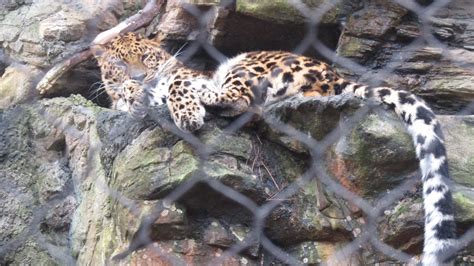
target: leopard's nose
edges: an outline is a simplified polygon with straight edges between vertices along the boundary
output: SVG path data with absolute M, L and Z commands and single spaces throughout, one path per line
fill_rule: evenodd
M 132 76 L 132 79 L 137 80 L 143 80 L 145 78 L 145 74 L 143 73 L 139 74 L 137 74 Z

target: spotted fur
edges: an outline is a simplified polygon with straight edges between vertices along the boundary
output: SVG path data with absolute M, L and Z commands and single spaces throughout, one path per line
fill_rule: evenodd
M 190 69 L 162 49 L 158 42 L 140 38 L 133 34 L 128 34 L 115 40 L 107 47 L 95 53 L 102 71 L 102 78 L 110 96 L 118 108 L 139 116 L 143 115 L 143 106 L 152 106 L 166 102 L 177 126 L 184 131 L 193 132 L 204 124 L 205 106 L 218 106 L 226 110 L 221 114 L 232 116 L 243 113 L 254 103 L 268 104 L 293 95 L 300 95 L 304 97 L 315 97 L 351 93 L 362 99 L 374 99 L 392 108 L 405 124 L 413 140 L 422 173 L 423 191 L 425 215 L 425 233 L 423 265 L 440 265 L 451 252 L 456 237 L 451 194 L 448 185 L 449 174 L 444 140 L 440 125 L 431 109 L 420 99 L 411 93 L 384 87 L 370 87 L 346 80 L 327 64 L 318 60 L 288 52 L 274 51 L 252 52 L 241 54 L 225 62 L 212 74 L 205 73 Z

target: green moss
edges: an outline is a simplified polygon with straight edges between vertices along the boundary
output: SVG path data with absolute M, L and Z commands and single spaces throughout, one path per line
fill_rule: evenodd
M 23 29 L 21 33 L 20 34 L 20 40 L 29 42 L 36 43 L 39 41 L 37 40 L 41 40 L 39 28 L 39 22 L 38 22 L 25 27 L 23 27 Z
M 241 159 L 246 160 L 250 158 L 252 149 L 252 143 L 249 136 L 244 133 L 240 133 L 237 135 L 222 134 L 224 133 L 220 130 L 214 127 L 214 129 L 201 135 L 201 139 L 204 144 L 211 145 L 217 152 L 239 157 Z
M 134 199 L 155 199 L 159 198 L 189 178 L 199 167 L 199 161 L 193 154 L 191 147 L 183 141 L 178 141 L 172 148 L 160 147 L 169 141 L 163 134 L 145 131 L 130 145 L 125 148 L 115 159 L 113 167 L 113 171 L 115 178 L 112 185 L 127 196 Z
M 117 247 L 118 243 L 117 234 L 115 230 L 115 227 L 110 225 L 111 226 L 102 226 L 102 228 L 100 228 L 100 238 L 98 241 L 97 245 L 95 247 L 96 251 L 94 252 L 95 256 L 97 256 L 94 260 L 96 263 L 103 260 L 102 256 L 106 257 L 110 257 L 115 247 Z
M 463 222 L 472 223 L 474 222 L 474 196 L 469 196 L 466 194 L 459 192 L 455 193 L 453 193 L 453 197 L 455 206 L 455 213 L 456 217 L 455 220 L 459 222 Z
M 440 123 L 444 125 L 443 130 L 446 137 L 446 144 L 451 176 L 458 183 L 470 187 L 474 187 L 474 152 L 472 148 L 474 145 L 474 117 L 472 116 L 459 117 L 453 116 L 447 116 L 443 117 L 440 117 Z
M 309 182 L 302 187 L 302 188 L 304 192 L 306 195 L 310 195 L 315 196 L 318 191 L 318 186 L 317 182 Z
M 278 23 L 288 23 L 301 24 L 306 22 L 308 20 L 292 5 L 286 0 L 261 0 L 257 1 L 253 0 L 237 0 L 237 11 L 246 14 L 259 18 L 272 21 Z M 337 6 L 325 14 L 322 19 L 322 23 L 335 23 L 337 16 L 340 12 L 340 8 Z M 310 8 L 318 7 L 324 1 L 318 0 L 303 0 L 302 2 Z
M 193 175 L 193 173 L 198 170 L 199 166 L 199 161 L 192 153 L 191 147 L 183 141 L 180 141 L 173 147 L 172 152 L 170 169 L 169 184 L 177 185 Z
M 95 109 L 101 109 L 96 104 L 80 95 L 74 94 L 67 98 L 73 105 L 87 107 Z
M 372 138 L 380 140 L 380 144 L 389 144 L 385 142 L 389 142 L 396 143 L 392 146 L 402 148 L 404 153 L 413 158 L 415 157 L 415 151 L 410 137 L 401 123 L 392 114 L 390 119 L 396 123 L 387 123 L 387 119 L 380 115 L 369 115 L 367 119 L 358 127 L 358 131 L 356 134 L 370 135 Z M 393 155 L 388 153 L 385 157 L 381 157 L 381 154 L 368 150 L 364 150 L 364 156 L 361 160 L 369 159 L 372 162 L 386 162 L 391 160 Z M 360 141 L 366 143 L 359 143 L 362 150 L 366 146 L 370 149 L 377 145 L 372 145 L 368 143 L 370 140 L 365 139 L 359 135 L 360 136 L 354 136 L 355 141 Z
M 410 211 L 410 208 L 408 206 L 404 205 L 399 205 L 393 214 L 394 217 L 397 217 L 407 212 L 408 211 Z
M 403 126 L 397 119 L 394 114 L 370 114 L 366 120 L 359 124 L 347 139 L 347 143 L 340 146 L 347 146 L 342 152 L 347 159 L 352 165 L 353 169 L 353 173 L 356 178 L 355 182 L 357 182 L 365 195 L 376 195 L 380 192 L 385 190 L 396 184 L 410 172 L 414 170 L 418 167 L 414 148 L 410 138 Z
M 474 157 L 467 157 L 463 160 L 464 162 L 462 163 L 458 161 L 451 160 L 449 165 L 450 167 L 451 176 L 457 183 L 469 186 L 474 187 Z
M 66 98 L 64 97 L 57 97 L 49 99 L 45 99 L 40 101 L 41 107 L 42 108 L 46 109 L 47 113 L 51 116 L 55 117 L 60 118 L 64 117 L 66 111 L 71 110 L 75 107 L 78 107 L 82 109 L 86 108 L 88 112 L 81 112 L 80 116 L 84 117 L 85 114 L 89 113 L 93 115 L 97 115 L 100 112 L 104 111 L 105 109 L 98 106 L 96 104 L 80 95 L 72 95 Z M 73 121 L 76 115 L 72 114 L 71 113 L 70 117 Z M 32 108 L 37 108 L 36 106 Z
M 423 198 L 419 197 L 417 198 L 412 202 L 417 203 L 422 203 L 423 202 Z
M 351 36 L 348 36 L 342 39 L 341 44 L 338 50 L 339 55 L 346 57 L 357 58 L 364 58 L 366 54 L 372 52 L 379 44 L 379 42 L 374 40 L 359 38 Z
M 34 265 L 49 266 L 53 266 L 60 265 L 46 250 L 37 246 L 39 245 L 29 239 L 25 244 L 21 250 L 17 250 L 14 256 L 11 257 L 7 255 L 7 261 L 10 261 L 9 265 Z
M 354 57 L 354 55 L 356 55 L 360 53 L 362 46 L 363 48 L 362 39 L 354 37 L 348 37 L 342 44 L 338 49 L 338 53 L 342 56 L 347 57 Z

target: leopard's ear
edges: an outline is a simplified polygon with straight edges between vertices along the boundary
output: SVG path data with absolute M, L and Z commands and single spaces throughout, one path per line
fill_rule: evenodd
M 138 40 L 142 39 L 141 35 L 137 33 L 133 32 L 121 32 L 113 39 L 116 40 Z
M 93 44 L 90 49 L 95 58 L 100 58 L 105 52 L 107 47 L 105 46 L 107 45 L 97 44 Z
M 163 40 L 167 37 L 166 36 L 160 32 L 156 32 L 151 35 L 154 36 L 150 39 L 152 40 L 157 44 L 161 45 Z

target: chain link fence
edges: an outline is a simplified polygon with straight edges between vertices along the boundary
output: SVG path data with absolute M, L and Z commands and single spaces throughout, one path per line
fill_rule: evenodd
M 191 145 L 196 156 L 199 160 L 199 168 L 193 175 L 163 198 L 146 217 L 142 217 L 135 201 L 128 198 L 108 185 L 105 180 L 97 180 L 96 184 L 102 191 L 127 209 L 141 221 L 138 231 L 131 238 L 129 249 L 118 256 L 124 258 L 136 249 L 146 247 L 167 260 L 170 264 L 183 265 L 188 263 L 154 244 L 150 233 L 154 223 L 168 206 L 177 201 L 198 184 L 205 184 L 223 196 L 245 207 L 253 217 L 251 229 L 242 240 L 232 246 L 210 264 L 223 265 L 228 259 L 257 244 L 282 264 L 304 264 L 272 241 L 272 236 L 265 233 L 265 220 L 283 200 L 291 198 L 311 182 L 320 182 L 330 191 L 354 205 L 362 211 L 366 224 L 362 226 L 360 235 L 352 238 L 351 242 L 337 251 L 322 263 L 335 264 L 368 246 L 375 251 L 401 263 L 413 262 L 414 257 L 381 241 L 377 226 L 385 211 L 406 195 L 419 181 L 417 176 L 411 177 L 372 203 L 342 185 L 331 176 L 324 159 L 327 151 L 333 145 L 347 132 L 351 130 L 367 116 L 369 112 L 376 112 L 380 109 L 378 105 L 369 101 L 356 111 L 321 140 L 315 140 L 306 133 L 283 122 L 268 114 L 250 111 L 234 119 L 211 143 L 203 141 L 194 135 L 180 131 L 160 109 L 150 109 L 148 115 L 152 120 L 165 130 L 171 132 Z M 210 176 L 206 169 L 210 157 L 228 136 L 233 135 L 255 119 L 255 115 L 259 115 L 263 121 L 275 131 L 285 135 L 305 146 L 310 156 L 306 172 L 293 182 L 279 189 L 278 196 L 279 200 L 270 200 L 261 204 L 254 202 L 251 198 Z M 418 18 L 420 35 L 407 43 L 396 53 L 392 54 L 386 62 L 368 82 L 372 85 L 379 85 L 388 77 L 394 74 L 401 58 L 408 56 L 418 49 L 427 46 L 441 49 L 442 58 L 472 73 L 472 66 L 452 52 L 452 47 L 437 38 L 432 26 L 432 20 L 439 10 L 449 4 L 449 0 L 420 1 L 402 0 L 391 1 L 406 9 Z M 310 8 L 300 0 L 287 0 L 307 21 L 307 33 L 293 52 L 300 54 L 304 53 L 310 49 L 314 49 L 325 58 L 327 62 L 333 62 L 336 67 L 359 76 L 373 70 L 353 60 L 342 56 L 324 44 L 318 37 L 318 28 L 324 15 L 341 2 L 336 0 L 323 1 L 315 8 Z M 218 62 L 224 62 L 227 57 L 209 42 L 210 36 L 207 27 L 214 18 L 215 10 L 201 9 L 192 4 L 182 2 L 182 6 L 198 20 L 200 32 L 195 41 L 184 48 L 180 57 L 185 62 L 191 60 L 200 50 L 204 50 L 208 56 Z M 3 244 L 0 251 L 2 256 L 21 246 L 27 235 L 38 234 L 36 240 L 39 246 L 53 254 L 60 264 L 76 264 L 76 259 L 69 254 L 57 250 L 43 241 L 41 235 L 35 225 L 46 216 L 46 211 L 68 195 L 57 195 L 54 201 L 34 212 L 32 227 L 12 241 Z M 39 114 L 61 131 L 78 139 L 83 139 L 88 137 L 55 114 L 45 113 Z M 462 250 L 474 241 L 474 226 L 460 236 L 456 251 Z M 99 158 L 102 146 L 99 140 L 89 139 L 83 141 L 90 142 L 87 158 Z M 456 114 L 465 115 L 473 113 L 474 103 L 470 103 Z M 83 176 L 90 176 L 96 169 L 95 162 L 91 159 Z M 231 8 L 235 1 L 220 1 L 221 8 Z

